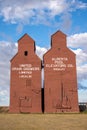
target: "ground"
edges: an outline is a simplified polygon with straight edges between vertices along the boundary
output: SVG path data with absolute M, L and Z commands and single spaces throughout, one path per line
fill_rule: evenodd
M 0 130 L 87 130 L 87 114 L 67 114 L 69 113 L 65 114 L 15 114 L 1 113 L 0 116 Z

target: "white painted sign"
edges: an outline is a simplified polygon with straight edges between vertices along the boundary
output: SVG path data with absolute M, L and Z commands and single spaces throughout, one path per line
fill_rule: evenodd
M 35 67 L 31 65 L 33 64 L 19 64 L 19 66 L 17 67 L 12 67 L 12 71 L 17 71 L 19 75 L 19 78 L 32 78 L 32 72 L 35 71 L 39 71 L 41 69 L 39 67 Z
M 50 59 L 52 60 L 52 64 L 46 64 L 46 65 L 47 68 L 51 68 L 55 71 L 64 71 L 67 67 L 70 68 L 74 67 L 74 65 L 70 63 L 69 62 L 68 58 L 66 57 L 58 57 Z M 67 64 L 67 62 L 68 62 L 68 63 Z

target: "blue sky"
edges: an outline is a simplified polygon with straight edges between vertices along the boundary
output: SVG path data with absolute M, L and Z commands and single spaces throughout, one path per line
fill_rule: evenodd
M 14 0 L 0 0 L 0 73 L 0 105 L 9 105 L 9 100 L 10 80 L 10 59 L 16 54 L 17 50 L 17 43 L 18 39 L 26 33 L 32 37 L 35 40 L 36 44 L 36 52 L 42 59 L 42 55 L 50 48 L 50 44 L 51 36 L 54 33 L 58 30 L 60 30 L 64 32 L 67 36 L 67 46 L 71 49 L 76 53 L 77 70 L 78 88 L 78 93 L 79 101 L 86 102 L 87 102 L 87 1 L 85 0 L 33 0 L 20 0 L 22 1 Z

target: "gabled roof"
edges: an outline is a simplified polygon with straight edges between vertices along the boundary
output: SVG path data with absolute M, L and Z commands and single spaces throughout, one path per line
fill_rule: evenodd
M 52 33 L 51 37 L 58 34 L 59 33 L 61 33 L 63 35 L 68 36 L 65 34 L 60 30 L 59 30 L 57 31 L 53 34 Z
M 18 54 L 18 52 L 11 58 L 10 62 L 12 62 L 12 61 Z
M 35 43 L 35 41 L 26 33 L 18 40 L 18 44 L 24 43 L 22 42 L 25 40 L 27 40 L 27 42 L 30 42 L 31 45 L 33 42 L 34 46 L 34 52 L 36 50 Z
M 25 38 L 26 37 L 28 37 L 31 41 L 35 42 L 26 32 L 18 41 L 18 42 Z

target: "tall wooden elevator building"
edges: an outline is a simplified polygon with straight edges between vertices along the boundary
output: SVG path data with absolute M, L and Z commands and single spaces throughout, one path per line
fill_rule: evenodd
M 51 36 L 51 49 L 45 54 L 44 55 L 44 88 L 45 106 L 45 111 L 46 113 L 51 112 L 49 113 L 62 112 L 77 112 L 79 111 L 78 106 L 77 86 L 76 66 L 76 59 L 75 55 L 71 50 L 67 48 L 66 43 L 66 35 L 60 31 L 57 31 L 56 33 Z
M 46 113 L 68 112 L 79 112 L 78 103 L 77 81 L 76 70 L 76 57 L 74 53 L 69 49 L 67 48 L 66 41 L 66 35 L 60 31 L 57 31 L 56 33 L 51 36 L 51 49 L 46 52 L 43 57 L 43 66 L 41 61 L 37 55 L 35 53 L 35 43 L 33 39 L 29 36 L 26 34 L 20 39 L 18 41 L 18 53 L 12 58 L 11 63 L 11 67 L 10 94 L 10 112 L 13 113 L 40 113 L 43 111 Z M 42 67 L 44 67 L 44 91 L 41 91 L 41 71 Z
M 10 92 L 10 112 L 15 113 L 25 112 L 32 113 L 41 113 L 41 61 L 37 55 L 35 53 L 35 43 L 33 39 L 29 36 L 26 33 L 20 40 L 19 38 L 18 45 L 18 53 L 12 58 L 11 63 L 11 80 L 10 85 L 11 83 Z

